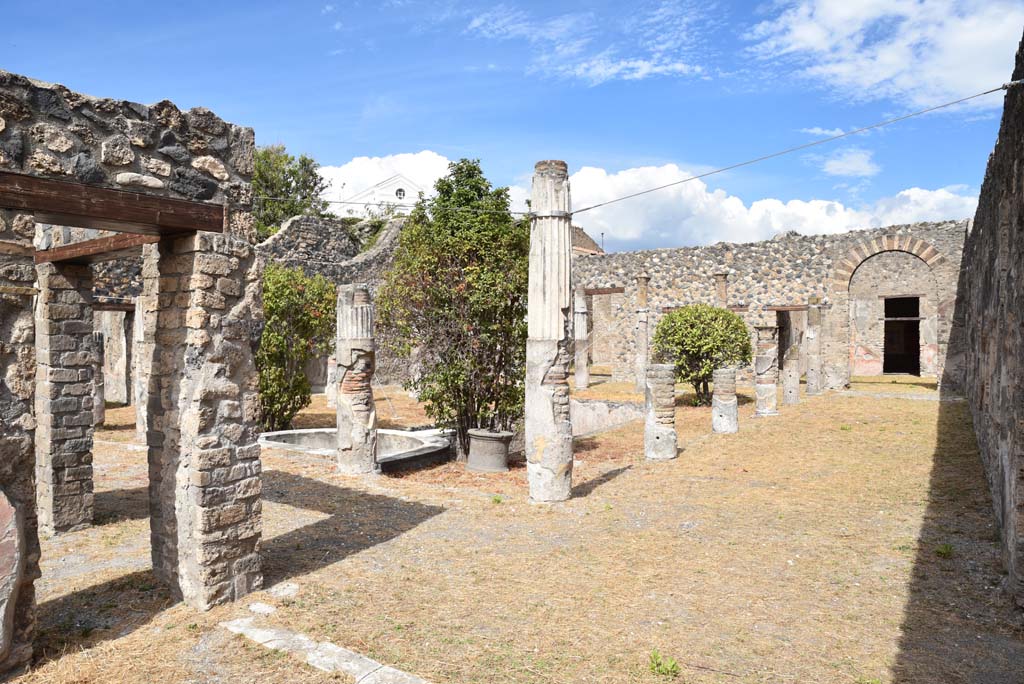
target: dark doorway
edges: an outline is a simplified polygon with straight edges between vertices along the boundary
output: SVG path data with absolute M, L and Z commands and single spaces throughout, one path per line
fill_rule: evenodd
M 920 297 L 885 298 L 883 372 L 886 373 L 920 375 Z

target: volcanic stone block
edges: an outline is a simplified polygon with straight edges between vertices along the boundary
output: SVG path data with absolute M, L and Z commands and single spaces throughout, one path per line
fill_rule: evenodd
M 678 457 L 677 436 L 675 425 L 675 381 L 673 364 L 651 364 L 646 368 L 645 397 L 645 428 L 644 437 L 645 457 L 649 460 L 669 460 Z
M 738 402 L 736 392 L 736 370 L 731 368 L 717 369 L 713 372 L 712 421 L 712 428 L 714 433 L 734 433 L 738 431 Z

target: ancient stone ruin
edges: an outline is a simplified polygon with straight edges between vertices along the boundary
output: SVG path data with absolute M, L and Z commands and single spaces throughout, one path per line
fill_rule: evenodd
M 375 367 L 374 318 L 369 289 L 366 284 L 338 287 L 337 304 L 336 392 L 338 464 L 340 472 L 354 475 L 375 472 L 378 468 L 376 461 L 376 420 L 372 384 Z
M 712 430 L 716 433 L 734 433 L 738 431 L 738 402 L 736 394 L 736 370 L 731 368 L 716 369 L 713 373 L 712 419 Z
M 646 371 L 644 444 L 645 456 L 648 460 L 669 460 L 678 457 L 678 441 L 675 422 L 675 370 L 673 364 L 649 364 Z
M 92 434 L 97 350 L 94 339 L 93 263 L 116 256 L 144 254 L 136 365 L 144 368 L 144 423 L 149 459 L 152 556 L 155 574 L 189 605 L 201 609 L 242 596 L 261 585 L 260 461 L 257 440 L 258 398 L 253 346 L 260 319 L 261 267 L 252 246 L 251 187 L 254 147 L 253 130 L 226 123 L 205 108 L 182 111 L 166 100 L 151 106 L 83 95 L 0 71 L 0 331 L 0 456 L 0 543 L 5 550 L 0 568 L 0 637 L 1 671 L 24 663 L 31 654 L 34 602 L 32 583 L 39 573 L 38 530 L 53 534 L 92 523 Z M 81 239 L 36 250 L 32 242 L 50 226 L 74 227 Z

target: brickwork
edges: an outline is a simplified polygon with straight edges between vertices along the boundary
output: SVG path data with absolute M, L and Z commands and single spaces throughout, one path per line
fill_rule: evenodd
M 372 386 L 375 365 L 374 318 L 369 289 L 366 284 L 340 286 L 337 297 L 336 391 L 338 464 L 340 471 L 347 474 L 364 474 L 377 471 L 376 456 L 376 416 Z
M 803 305 L 816 296 L 822 302 L 821 347 L 823 386 L 844 387 L 850 377 L 851 339 L 849 286 L 860 264 L 883 252 L 901 252 L 926 266 L 936 284 L 934 297 L 935 363 L 928 369 L 938 376 L 946 359 L 966 220 L 896 226 L 832 235 L 805 236 L 789 233 L 768 241 L 741 244 L 723 243 L 703 247 L 575 256 L 572 273 L 577 287 L 624 287 L 624 294 L 595 295 L 592 300 L 594 336 L 592 343 L 594 365 L 610 365 L 615 380 L 636 379 L 634 326 L 638 292 L 635 278 L 642 273 L 649 275 L 649 327 L 653 331 L 665 310 L 691 303 L 718 304 L 723 296 L 750 326 L 778 324 L 772 306 Z M 869 291 L 873 280 L 875 295 L 902 294 L 915 285 L 869 267 L 876 275 L 856 278 Z M 796 332 L 802 328 L 799 314 L 791 317 Z M 956 349 L 949 355 L 954 363 L 962 350 Z M 918 273 L 906 268 L 907 275 L 918 280 Z
M 40 530 L 48 534 L 78 529 L 93 523 L 92 447 L 94 416 L 94 376 L 98 358 L 95 345 L 91 304 L 91 272 L 86 266 L 42 264 L 37 267 L 39 293 L 36 311 L 37 372 L 35 406 L 37 420 L 36 443 L 36 483 Z

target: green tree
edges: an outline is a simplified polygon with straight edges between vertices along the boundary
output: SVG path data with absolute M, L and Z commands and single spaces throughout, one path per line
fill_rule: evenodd
M 714 370 L 733 365 L 750 363 L 752 351 L 749 332 L 741 317 L 729 310 L 704 304 L 692 304 L 670 312 L 659 322 L 654 334 L 653 345 L 656 356 L 675 365 L 675 374 L 678 381 L 688 382 L 695 388 L 698 404 L 709 404 L 711 399 L 709 385 Z
M 329 352 L 333 345 L 335 326 L 335 287 L 323 276 L 306 276 L 300 268 L 293 269 L 270 263 L 264 271 L 264 302 L 265 324 L 256 360 L 259 373 L 260 397 L 262 412 L 261 425 L 264 430 L 279 430 L 288 429 L 294 416 L 311 402 L 311 386 L 305 371 L 306 364 L 313 358 Z
M 264 239 L 277 232 L 283 222 L 296 215 L 330 216 L 329 204 L 321 197 L 331 184 L 318 173 L 319 164 L 307 155 L 301 155 L 297 158 L 287 153 L 284 145 L 271 145 L 257 149 L 255 157 L 255 168 L 252 184 L 254 195 L 254 213 L 260 238 Z
M 509 210 L 508 188 L 493 188 L 483 174 L 478 161 L 464 159 L 450 164 L 448 175 L 435 183 L 436 197 L 418 202 L 400 236 L 394 262 L 377 299 L 379 333 L 383 347 L 398 357 L 415 360 L 416 370 L 407 387 L 417 390 L 427 412 L 438 424 L 456 429 L 461 454 L 468 450 L 468 430 L 474 428 L 510 430 L 522 415 L 524 396 L 529 229 L 527 221 L 514 219 Z

